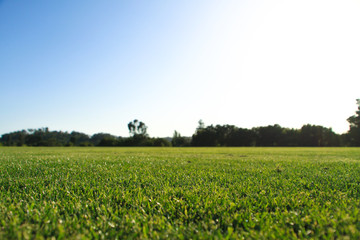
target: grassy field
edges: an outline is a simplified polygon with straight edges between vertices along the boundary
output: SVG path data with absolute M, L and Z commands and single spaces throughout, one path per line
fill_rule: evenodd
M 0 239 L 43 239 L 55 237 L 57 239 L 110 239 L 139 238 L 211 239 L 273 239 L 318 238 L 328 239 L 339 238 L 360 239 L 360 148 L 354 148 L 25 148 L 9 148 L 1 147 L 0 152 Z

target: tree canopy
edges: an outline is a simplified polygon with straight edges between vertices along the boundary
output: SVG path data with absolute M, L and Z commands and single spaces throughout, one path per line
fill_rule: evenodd
M 128 123 L 128 127 L 130 135 L 133 136 L 138 135 L 147 136 L 147 126 L 142 122 L 136 119 L 131 122 Z

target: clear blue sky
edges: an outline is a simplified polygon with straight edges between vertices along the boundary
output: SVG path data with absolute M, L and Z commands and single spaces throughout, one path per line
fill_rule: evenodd
M 89 134 L 107 132 L 115 135 L 128 136 L 127 123 L 136 118 L 146 123 L 151 136 L 171 136 L 175 130 L 188 137 L 195 131 L 198 120 L 202 119 L 207 124 L 231 124 L 248 128 L 278 123 L 282 126 L 299 128 L 307 123 L 331 127 L 338 133 L 346 132 L 349 128 L 346 119 L 356 111 L 355 99 L 360 97 L 360 1 L 354 0 L 332 1 L 324 0 L 284 1 L 248 0 L 220 1 L 214 0 L 192 1 L 114 1 L 72 0 L 52 1 L 44 0 L 22 1 L 0 0 L 0 134 L 22 129 L 48 127 L 52 130 L 70 131 L 75 130 Z

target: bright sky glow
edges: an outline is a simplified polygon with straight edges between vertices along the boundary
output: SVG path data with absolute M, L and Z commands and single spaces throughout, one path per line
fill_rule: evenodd
M 347 118 L 356 112 L 356 98 L 360 98 L 360 1 L 356 0 L 279 0 L 269 1 L 254 0 L 142 1 L 97 1 L 93 0 L 73 1 L 47 1 L 43 0 L 21 1 L 0 0 L 0 134 L 22 129 L 48 127 L 52 130 L 77 131 L 88 133 L 107 132 L 115 135 L 128 136 L 127 123 L 136 118 L 146 123 L 151 136 L 171 136 L 175 130 L 188 137 L 194 133 L 198 120 L 202 119 L 207 124 L 230 124 L 247 128 L 278 123 L 284 127 L 298 128 L 307 123 L 331 127 L 339 134 L 348 131 Z

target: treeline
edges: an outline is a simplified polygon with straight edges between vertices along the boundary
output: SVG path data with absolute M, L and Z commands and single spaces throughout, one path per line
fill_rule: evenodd
M 294 129 L 284 128 L 276 124 L 272 125 L 249 129 L 241 128 L 231 125 L 220 125 L 203 127 L 199 126 L 196 131 L 196 132 L 192 137 L 191 145 L 194 146 L 314 146 L 318 147 L 333 146 L 344 146 L 348 145 L 347 136 L 334 133 L 331 129 L 320 126 L 307 124 L 300 129 Z
M 355 115 L 349 117 L 347 120 L 350 126 L 348 132 L 340 135 L 333 132 L 331 128 L 327 128 L 322 126 L 307 124 L 302 126 L 301 129 L 294 129 L 284 128 L 277 124 L 249 129 L 241 128 L 231 125 L 212 125 L 205 127 L 202 121 L 199 121 L 199 125 L 195 133 L 192 137 L 191 142 L 191 146 L 310 146 L 319 147 L 342 146 L 360 146 L 360 99 L 357 99 L 358 108 Z
M 146 135 L 138 134 L 126 138 L 120 137 L 105 133 L 98 133 L 91 136 L 80 132 L 74 132 L 51 131 L 47 128 L 23 130 L 2 135 L 0 143 L 5 146 L 320 146 L 324 147 L 329 146 L 348 146 L 352 145 L 349 141 L 349 136 L 345 134 L 340 135 L 333 132 L 331 128 L 307 124 L 300 129 L 294 129 L 284 128 L 279 125 L 273 125 L 249 129 L 241 128 L 231 125 L 211 125 L 206 127 L 201 123 L 192 137 L 182 137 L 176 130 L 172 138 L 151 138 Z
M 172 146 L 169 140 L 162 138 L 152 138 L 142 135 L 137 135 L 127 138 L 119 137 L 106 133 L 98 133 L 91 136 L 83 133 L 74 131 L 70 133 L 59 131 L 51 131 L 47 128 L 36 129 L 23 130 L 1 135 L 0 143 L 5 146 Z
M 124 138 L 105 133 L 98 133 L 91 136 L 86 134 L 74 131 L 70 133 L 59 131 L 51 131 L 47 128 L 22 130 L 2 135 L 0 141 L 0 145 L 9 146 L 174 146 L 178 147 L 195 146 L 308 146 L 321 147 L 344 146 L 360 146 L 360 99 L 357 99 L 358 109 L 355 114 L 347 119 L 350 125 L 347 133 L 340 135 L 332 131 L 332 129 L 317 125 L 306 124 L 299 129 L 284 128 L 277 124 L 273 125 L 251 128 L 253 129 L 240 128 L 233 125 L 211 125 L 206 127 L 202 121 L 199 121 L 199 125 L 192 137 L 183 137 L 176 130 L 171 138 L 152 138 L 147 135 L 147 126 L 143 122 L 136 120 L 129 122 L 128 126 L 130 137 Z

